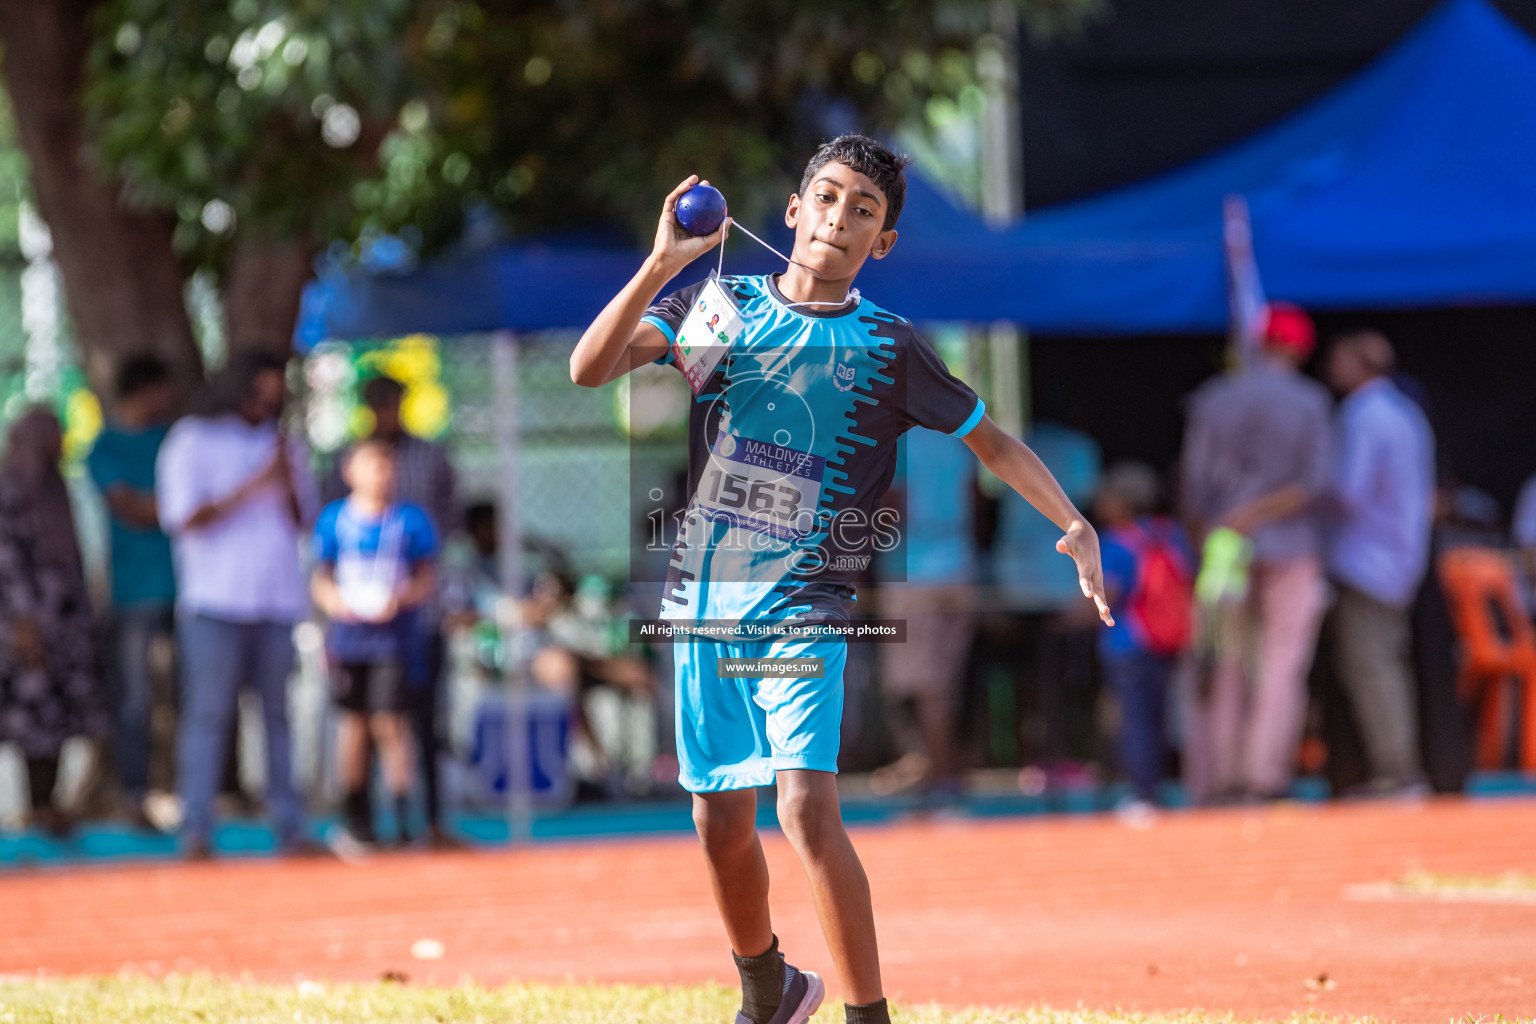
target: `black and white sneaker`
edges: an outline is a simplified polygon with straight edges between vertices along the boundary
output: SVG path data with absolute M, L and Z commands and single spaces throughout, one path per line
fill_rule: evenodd
M 825 989 L 822 979 L 814 972 L 804 972 L 785 962 L 785 986 L 782 1000 L 778 1009 L 766 1024 L 804 1024 L 816 1011 L 823 1001 Z M 738 1011 L 734 1024 L 754 1024 L 750 1019 Z

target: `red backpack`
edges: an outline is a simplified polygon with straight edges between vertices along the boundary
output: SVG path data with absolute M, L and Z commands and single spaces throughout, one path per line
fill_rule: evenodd
M 1160 528 L 1149 532 L 1138 525 L 1131 537 L 1137 560 L 1136 578 L 1127 601 L 1127 607 L 1152 653 L 1167 657 L 1177 655 L 1189 645 L 1193 628 L 1193 577 L 1186 557 L 1174 542 L 1167 527 L 1159 523 Z

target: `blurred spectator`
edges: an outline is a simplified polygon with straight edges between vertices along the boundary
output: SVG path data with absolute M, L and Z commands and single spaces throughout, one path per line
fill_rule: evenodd
M 408 842 L 409 796 L 412 778 L 411 743 L 406 713 L 411 704 L 410 690 L 422 688 L 427 667 L 416 613 L 435 591 L 436 534 L 425 513 L 417 506 L 393 500 L 396 470 L 394 446 L 374 437 L 352 447 L 343 471 L 351 496 L 325 506 L 313 532 L 317 564 L 311 586 L 315 602 L 329 621 L 326 640 L 334 698 L 341 713 L 337 745 L 346 827 L 352 838 L 363 843 L 375 842 L 370 802 L 367 739 L 370 735 L 380 753 L 385 784 L 393 798 L 398 841 Z
M 315 493 L 302 440 L 286 436 L 278 426 L 285 399 L 285 361 L 266 352 L 247 350 L 234 357 L 218 381 L 222 408 L 213 415 L 184 417 L 168 433 L 157 462 L 157 497 L 161 523 L 173 539 L 178 586 L 178 621 L 183 705 L 178 748 L 178 771 L 184 808 L 183 834 L 187 856 L 198 859 L 210 856 L 214 795 L 221 778 L 240 687 L 251 686 L 261 697 L 266 741 L 267 803 L 284 850 L 305 850 L 303 805 L 292 778 L 287 685 L 294 664 L 293 625 L 307 613 L 307 594 L 299 564 L 300 528 L 314 516 Z
M 1040 758 L 1053 781 L 1078 782 L 1082 762 L 1093 756 L 1096 737 L 1094 665 L 1097 618 L 1082 598 L 1073 564 L 1054 548 L 1061 532 L 1009 487 L 1000 493 L 997 531 L 992 546 L 991 573 L 1003 607 L 1010 615 L 1011 646 L 1029 668 L 1034 712 L 1024 721 L 1025 759 Z M 1098 443 L 1083 431 L 1059 422 L 1036 423 L 1025 439 L 1077 506 L 1086 506 L 1097 489 L 1103 460 Z
M 1182 460 L 1185 516 L 1200 543 L 1220 527 L 1249 539 L 1247 588 L 1210 626 L 1218 641 L 1192 706 L 1185 767 L 1192 797 L 1198 801 L 1277 797 L 1286 794 L 1293 776 L 1306 707 L 1306 678 L 1314 655 L 1324 604 L 1319 508 L 1330 474 L 1330 399 L 1324 387 L 1298 373 L 1315 345 L 1315 329 L 1305 313 L 1294 307 L 1274 303 L 1267 312 L 1262 357 L 1247 371 L 1228 373 L 1201 386 L 1192 397 Z
M 1532 475 L 1523 484 L 1516 501 L 1511 530 L 1515 545 L 1524 551 L 1536 553 L 1536 475 Z
M 109 676 L 114 685 L 116 724 L 114 743 L 119 778 L 132 820 L 141 826 L 150 824 L 143 808 L 149 787 L 155 696 L 154 648 L 158 644 L 173 645 L 175 585 L 170 541 L 160 528 L 155 499 L 155 462 L 170 425 L 174 398 L 168 366 L 155 356 L 139 356 L 126 360 L 118 374 L 113 418 L 100 433 L 86 462 L 91 476 L 108 506 L 113 647 Z
M 1119 748 L 1122 771 L 1130 778 L 1134 794 L 1132 811 L 1155 805 L 1165 754 L 1167 696 L 1178 657 L 1191 640 L 1193 558 L 1182 530 L 1172 518 L 1152 515 L 1158 503 L 1160 486 L 1156 472 L 1142 463 L 1120 463 L 1110 468 L 1094 502 L 1100 525 L 1105 586 L 1117 626 L 1100 631 L 1100 650 L 1107 686 L 1119 703 Z
M 405 387 L 390 376 L 377 376 L 365 381 L 361 397 L 373 414 L 374 425 L 369 437 L 384 441 L 394 449 L 395 500 L 424 511 L 440 543 L 445 543 L 464 526 L 454 469 L 443 446 L 411 434 L 401 421 Z M 430 841 L 437 846 L 458 846 L 447 830 L 441 798 L 441 752 L 445 747 L 443 739 L 442 682 L 448 657 L 443 633 L 442 606 L 434 592 L 417 612 L 416 627 L 420 632 L 426 664 L 421 686 L 409 688 L 409 716 L 422 766 L 425 810 Z M 327 502 L 345 497 L 348 490 L 342 474 L 349 452 L 338 454 L 324 492 Z
M 1536 609 L 1536 473 L 1523 483 L 1517 498 L 1511 523 L 1511 532 L 1523 578 L 1528 609 Z
M 501 570 L 499 562 L 497 508 L 492 502 L 478 502 L 467 507 L 465 513 L 465 526 L 470 545 L 467 559 L 456 577 L 457 590 L 452 601 L 453 607 L 479 618 L 494 618 L 496 605 L 504 595 L 500 580 Z M 444 593 L 444 604 L 450 603 L 450 594 Z
M 53 803 L 59 760 L 64 741 L 73 736 L 106 737 L 107 708 L 98 673 L 93 620 L 67 488 L 58 466 L 62 453 L 62 431 L 57 417 L 49 410 L 33 406 L 12 425 L 0 469 L 0 740 L 17 744 L 26 762 L 33 821 L 59 837 L 71 831 L 70 817 Z
M 1332 494 L 1335 517 L 1328 550 L 1328 570 L 1338 592 L 1328 625 L 1336 675 L 1350 702 L 1371 766 L 1370 790 L 1380 793 L 1422 786 L 1416 708 L 1418 698 L 1410 661 L 1410 607 L 1427 568 L 1435 491 L 1433 434 L 1419 407 L 1399 391 L 1389 378 L 1396 360 L 1389 340 L 1375 331 L 1363 331 L 1338 338 L 1327 355 L 1326 374 L 1329 385 L 1344 398 L 1340 410 Z
M 909 431 L 894 502 L 907 510 L 899 547 L 892 553 L 890 573 L 902 581 L 883 585 L 878 596 L 880 617 L 906 621 L 906 644 L 879 644 L 881 690 L 890 705 L 911 701 L 918 734 L 899 761 L 876 772 L 872 782 L 886 793 L 915 784 L 942 795 L 959 795 L 960 770 L 955 751 L 955 720 L 976 627 L 974 588 L 977 567 L 974 534 L 976 463 L 960 439 L 927 429 Z
M 655 684 L 650 666 L 629 652 L 624 624 L 610 608 L 607 584 L 598 577 L 587 577 L 579 590 L 563 572 L 549 570 L 536 577 L 528 596 L 521 601 L 517 656 L 533 683 L 568 700 L 575 729 L 572 764 L 581 786 L 577 796 L 612 796 L 626 789 L 648 788 L 655 749 L 654 723 L 648 709 Z
M 519 603 L 502 584 L 497 506 L 491 501 L 478 501 L 465 508 L 465 536 L 459 543 L 443 545 L 440 578 L 440 601 L 444 611 L 444 628 L 451 632 L 468 631 L 475 635 L 476 660 L 491 677 L 501 673 L 504 655 L 500 629 L 519 615 Z M 551 576 L 568 582 L 573 574 L 568 557 L 558 546 L 526 533 L 522 541 L 522 575 L 525 582 L 519 592 L 526 598 L 533 589 L 529 581 Z

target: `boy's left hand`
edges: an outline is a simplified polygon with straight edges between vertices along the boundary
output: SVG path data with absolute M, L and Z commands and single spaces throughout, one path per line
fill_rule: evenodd
M 1056 544 L 1057 551 L 1072 557 L 1077 567 L 1080 586 L 1085 597 L 1092 599 L 1104 624 L 1113 627 L 1114 623 L 1105 594 L 1099 544 L 1096 532 L 1082 520 L 1076 520 L 1070 525 L 1065 534 Z

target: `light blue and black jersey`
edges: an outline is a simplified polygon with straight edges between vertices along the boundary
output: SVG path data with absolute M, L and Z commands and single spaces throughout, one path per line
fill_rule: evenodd
M 982 420 L 984 405 L 967 385 L 955 378 L 909 322 L 861 298 L 835 310 L 795 305 L 783 297 L 770 276 L 724 277 L 721 282 L 738 304 L 745 328 L 698 391 L 689 415 L 689 501 L 673 548 L 661 615 L 671 620 L 720 619 L 752 621 L 846 622 L 854 596 L 853 583 L 875 552 L 895 548 L 905 524 L 881 503 L 892 482 L 900 436 L 916 425 L 963 437 Z M 678 332 L 700 297 L 703 281 L 660 298 L 643 317 L 675 344 L 664 361 L 674 362 Z

